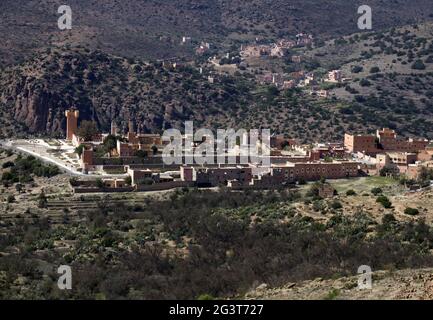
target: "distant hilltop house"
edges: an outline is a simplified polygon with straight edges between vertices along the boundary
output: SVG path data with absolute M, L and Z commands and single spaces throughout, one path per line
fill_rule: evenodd
M 301 63 L 302 59 L 301 56 L 297 55 L 293 55 L 295 56 L 292 56 L 291 61 L 294 63 Z
M 277 41 L 276 45 L 279 47 L 286 49 L 290 49 L 296 46 L 296 42 L 292 40 L 282 39 L 281 39 Z
M 297 80 L 301 80 L 305 78 L 306 74 L 306 72 L 304 71 L 296 71 L 298 72 L 293 72 L 289 74 L 290 78 Z
M 265 73 L 267 74 L 257 76 L 257 79 L 260 84 L 264 85 L 268 84 L 272 84 L 276 86 L 277 87 L 282 88 L 284 85 L 285 80 L 285 76 L 281 74 L 277 73 Z
M 296 87 L 296 81 L 292 80 L 287 80 L 283 82 L 283 89 L 285 90 L 292 89 Z
M 183 36 L 182 40 L 182 44 L 186 44 L 191 42 L 192 38 L 188 36 Z
M 313 36 L 310 34 L 309 34 L 300 33 L 296 35 L 296 45 L 301 46 L 305 46 L 309 45 L 313 43 Z
M 338 83 L 342 82 L 343 79 L 342 72 L 341 70 L 333 70 L 329 72 L 325 81 L 328 82 L 334 83 Z
M 298 86 L 301 87 L 316 85 L 317 83 L 316 76 L 313 74 L 315 73 L 306 73 L 300 80 Z
M 329 96 L 329 91 L 324 89 L 320 89 L 312 88 L 309 92 L 310 95 L 315 96 L 322 98 L 328 98 Z
M 180 68 L 185 66 L 185 63 L 182 61 L 178 59 L 170 59 L 162 61 L 162 66 L 166 69 L 175 69 Z
M 279 57 L 283 57 L 288 55 L 289 50 L 297 46 L 304 46 L 312 43 L 313 39 L 312 35 L 308 35 L 301 33 L 296 36 L 296 41 L 292 40 L 285 39 L 281 39 L 274 43 L 270 44 L 253 44 L 245 46 L 241 45 L 241 56 L 245 58 L 252 57 L 260 57 L 264 56 Z M 300 63 L 301 59 L 301 56 L 295 56 L 294 62 Z
M 270 55 L 274 57 L 282 57 L 287 56 L 289 49 L 290 49 L 296 46 L 296 42 L 291 40 L 282 39 L 278 41 L 274 44 L 272 46 Z
M 271 46 L 267 45 L 249 45 L 241 48 L 241 56 L 245 58 L 248 57 L 258 57 L 270 55 L 271 51 Z
M 268 72 L 263 74 L 256 75 L 256 78 L 259 83 L 263 85 L 268 84 L 273 84 L 281 89 L 291 89 L 297 87 L 302 88 L 308 86 L 317 86 L 318 82 L 315 75 L 312 73 L 305 73 L 303 70 L 298 72 L 290 73 L 291 74 L 272 73 Z M 309 94 L 319 95 L 322 97 L 327 97 L 329 92 L 322 90 L 318 90 L 313 87 Z
M 282 57 L 286 56 L 287 52 L 287 50 L 286 49 L 281 47 L 277 45 L 275 45 L 271 48 L 270 55 L 272 57 Z
M 202 42 L 198 48 L 196 50 L 196 54 L 198 55 L 202 55 L 208 51 L 209 51 L 211 46 L 210 43 L 206 43 Z

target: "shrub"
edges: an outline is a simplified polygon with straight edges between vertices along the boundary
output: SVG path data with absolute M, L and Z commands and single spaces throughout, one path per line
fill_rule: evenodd
M 104 187 L 104 183 L 103 183 L 102 179 L 96 179 L 96 185 L 98 188 L 102 188 Z
M 98 130 L 95 122 L 91 121 L 83 120 L 80 125 L 80 126 L 77 131 L 77 134 L 81 137 L 86 141 L 91 141 L 94 136 L 98 133 Z
M 387 197 L 382 195 L 377 198 L 376 202 L 382 204 L 384 208 L 388 208 L 387 209 L 392 207 L 392 203 L 391 202 Z
M 305 185 L 306 183 L 305 179 L 301 178 L 299 178 L 298 183 L 300 185 Z
M 415 70 L 425 70 L 426 68 L 426 67 L 422 60 L 418 60 L 416 61 L 412 64 L 411 68 Z
M 359 73 L 363 71 L 363 67 L 361 66 L 355 65 L 357 66 L 353 66 L 351 71 L 353 72 L 351 73 Z
M 132 183 L 132 178 L 129 176 L 125 178 L 125 181 L 126 185 L 131 185 Z
M 336 200 L 331 203 L 331 208 L 337 210 L 342 208 L 343 207 L 341 203 L 338 201 Z
M 38 199 L 38 207 L 41 208 L 46 208 L 48 203 L 47 198 L 44 192 L 42 191 L 39 196 Z
M 396 220 L 393 214 L 385 214 L 382 219 L 382 223 L 385 224 L 389 224 L 395 222 L 396 222 Z
M 85 148 L 86 147 L 82 144 L 79 145 L 79 146 L 75 148 L 74 152 L 75 152 L 80 158 L 82 154 Z
M 415 208 L 411 208 L 409 207 L 405 209 L 404 212 L 405 214 L 415 216 L 413 215 L 417 215 L 419 214 L 419 210 Z
M 371 193 L 375 196 L 377 196 L 383 192 L 381 188 L 377 187 L 372 189 L 371 188 Z
M 8 161 L 4 163 L 3 163 L 2 167 L 5 168 L 7 168 L 15 166 L 15 165 L 12 161 Z
M 346 194 L 348 196 L 352 196 L 356 195 L 356 192 L 353 190 L 351 189 L 347 191 Z
M 376 66 L 374 68 L 373 66 L 370 70 L 370 73 L 376 73 L 380 72 L 380 68 Z
M 325 297 L 324 299 L 327 300 L 334 300 L 340 295 L 340 291 L 337 289 L 332 289 Z
M 362 87 L 366 87 L 371 86 L 371 82 L 366 79 L 362 79 L 359 83 Z

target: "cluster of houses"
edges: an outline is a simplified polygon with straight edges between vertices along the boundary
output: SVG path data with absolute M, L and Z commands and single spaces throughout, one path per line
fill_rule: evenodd
M 313 43 L 313 37 L 312 35 L 300 33 L 296 35 L 296 40 L 282 39 L 278 40 L 276 43 L 266 44 L 253 44 L 241 47 L 241 56 L 245 58 L 254 57 L 270 56 L 273 57 L 283 57 L 287 55 L 289 50 L 296 47 L 305 46 L 309 45 Z M 300 63 L 298 56 L 294 59 Z
M 84 172 L 101 173 L 101 180 L 74 180 L 73 185 L 75 192 L 108 192 L 164 190 L 181 187 L 213 187 L 224 186 L 235 189 L 274 189 L 306 181 L 313 181 L 323 179 L 338 179 L 383 173 L 383 169 L 386 168 L 386 174 L 399 174 L 416 179 L 421 167 L 433 167 L 433 145 L 424 139 L 399 139 L 395 131 L 388 129 L 378 130 L 376 135 L 358 135 L 346 134 L 343 143 L 319 143 L 311 145 L 300 145 L 295 140 L 287 138 L 283 135 L 273 135 L 270 139 L 269 165 L 264 165 L 260 162 L 241 163 L 237 157 L 236 164 L 208 164 L 168 165 L 163 162 L 162 151 L 165 145 L 160 134 L 142 134 L 134 132 L 134 124 L 130 120 L 127 134 L 120 134 L 114 122 L 109 135 L 119 137 L 116 141 L 116 146 L 106 154 L 101 154 L 97 151 L 108 134 L 95 135 L 94 141 L 85 141 L 77 135 L 78 111 L 71 110 L 66 113 L 67 119 L 67 139 L 76 146 L 84 147 L 79 159 Z M 111 174 L 110 178 L 104 179 L 104 174 Z M 194 147 L 199 147 L 201 142 L 195 142 Z M 115 178 L 111 177 L 113 172 L 119 175 Z
M 299 71 L 288 74 L 272 73 L 267 73 L 255 76 L 261 85 L 274 85 L 278 88 L 284 90 L 296 88 L 309 89 L 309 94 L 323 98 L 328 98 L 330 94 L 328 90 L 321 88 L 321 84 L 326 83 L 336 84 L 348 81 L 343 76 L 341 70 L 330 70 L 325 78 L 320 78 L 312 72 Z
M 323 77 L 319 77 L 312 72 L 300 71 L 289 73 L 260 72 L 254 76 L 257 82 L 263 85 L 274 85 L 281 90 L 287 90 L 295 88 L 308 89 L 308 94 L 322 98 L 329 98 L 330 94 L 329 90 L 323 88 L 322 83 L 338 84 L 348 80 L 344 78 L 341 70 L 331 70 Z M 232 65 L 236 67 L 237 63 L 232 61 L 240 61 L 239 66 L 248 66 L 248 58 L 273 57 L 278 58 L 289 57 L 294 64 L 301 64 L 303 59 L 301 55 L 290 52 L 292 48 L 302 47 L 313 44 L 314 39 L 311 34 L 299 33 L 292 39 L 281 39 L 271 44 L 260 43 L 260 39 L 256 39 L 256 43 L 241 46 L 239 55 L 231 57 L 229 52 L 223 57 L 225 61 L 231 61 Z M 211 47 L 209 42 L 201 41 L 195 49 L 195 53 L 200 56 L 210 51 Z M 172 69 L 180 67 L 184 64 L 177 61 L 163 61 L 163 65 Z M 220 66 L 221 57 L 213 56 L 207 60 L 212 65 Z M 193 43 L 192 38 L 188 36 L 184 36 L 181 43 L 184 45 Z M 217 74 L 210 73 L 207 80 L 211 84 L 215 83 Z M 203 73 L 202 66 L 199 73 Z

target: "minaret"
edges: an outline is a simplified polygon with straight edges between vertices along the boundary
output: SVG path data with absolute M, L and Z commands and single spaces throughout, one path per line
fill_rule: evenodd
M 128 125 L 129 132 L 130 134 L 134 134 L 134 124 L 132 120 L 130 118 Z
M 127 135 L 129 144 L 130 143 L 137 143 L 136 135 L 134 131 L 134 124 L 132 120 L 130 118 L 128 125 L 128 133 Z
M 117 126 L 114 120 L 111 123 L 111 135 L 116 136 L 117 134 Z
M 67 119 L 67 123 L 66 138 L 67 140 L 72 141 L 74 133 L 75 134 L 76 134 L 78 126 L 79 111 L 78 110 L 70 109 L 65 112 L 65 115 Z

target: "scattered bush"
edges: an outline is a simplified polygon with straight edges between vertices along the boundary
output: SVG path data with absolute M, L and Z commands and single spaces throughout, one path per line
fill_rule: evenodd
M 377 196 L 383 192 L 384 191 L 380 188 L 378 187 L 374 187 L 376 188 L 371 189 L 371 193 L 375 196 Z
M 410 215 L 412 216 L 417 215 L 419 214 L 419 210 L 415 208 L 411 208 L 409 207 L 405 209 L 404 212 L 406 215 Z
M 342 202 L 340 202 L 336 200 L 334 200 L 331 204 L 331 208 L 337 210 L 342 208 L 343 207 L 341 203 Z
M 370 73 L 376 73 L 380 72 L 380 68 L 376 66 L 374 68 L 373 66 L 370 70 Z
M 382 204 L 383 207 L 388 209 L 392 207 L 392 203 L 391 202 L 387 197 L 382 195 L 377 198 L 376 202 Z
M 8 162 L 3 163 L 2 167 L 5 169 L 6 168 L 14 167 L 15 166 L 14 162 L 10 161 L 6 161 Z
M 415 70 L 425 70 L 426 68 L 426 67 L 422 60 L 417 60 L 412 64 L 411 68 Z
M 347 190 L 346 193 L 347 196 L 352 196 L 356 195 L 356 192 L 354 190 L 350 189 L 351 190 Z

